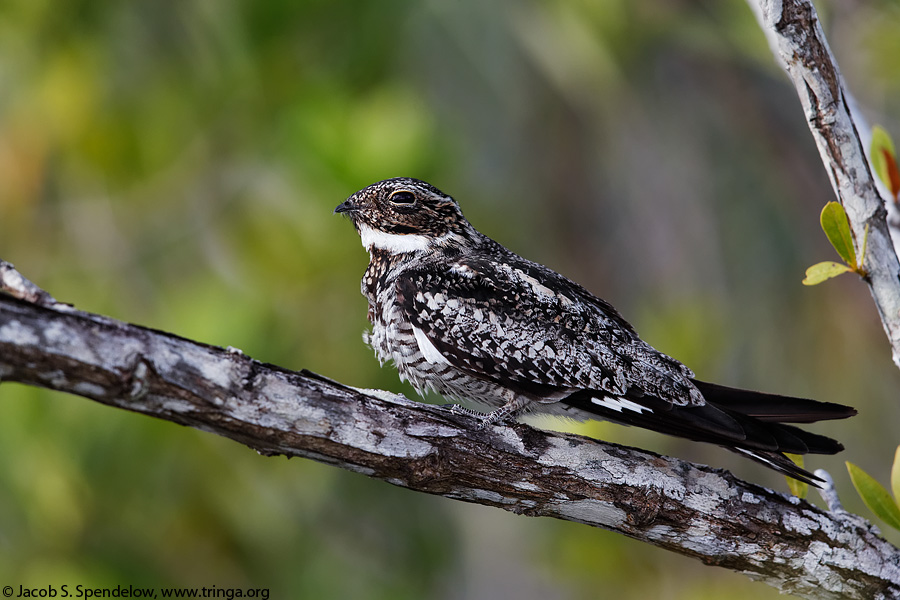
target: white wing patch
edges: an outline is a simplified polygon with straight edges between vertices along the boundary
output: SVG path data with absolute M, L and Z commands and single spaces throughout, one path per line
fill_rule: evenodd
M 617 398 L 605 397 L 601 398 L 593 397 L 591 399 L 592 403 L 620 413 L 624 410 L 627 410 L 641 414 L 646 413 L 653 413 L 651 409 L 624 398 Z
M 446 357 L 437 349 L 420 328 L 413 326 L 412 330 L 419 348 L 423 356 L 428 363 L 450 364 Z

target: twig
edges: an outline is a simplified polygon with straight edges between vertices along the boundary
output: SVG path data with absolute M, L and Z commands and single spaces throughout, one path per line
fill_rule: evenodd
M 844 511 L 835 488 L 833 479 L 828 471 L 822 469 L 818 469 L 813 473 L 823 481 L 821 486 L 818 491 L 828 507 L 830 512 L 839 512 Z
M 30 302 L 46 306 L 57 304 L 57 301 L 48 293 L 29 280 L 22 276 L 11 263 L 0 260 L 0 291 L 8 293 L 15 297 Z

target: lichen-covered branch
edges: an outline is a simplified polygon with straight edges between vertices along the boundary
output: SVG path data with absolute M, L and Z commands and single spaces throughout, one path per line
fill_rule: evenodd
M 865 279 L 869 286 L 891 345 L 893 360 L 900 368 L 900 263 L 895 252 L 886 218 L 885 203 L 878 191 L 854 114 L 852 100 L 847 92 L 836 61 L 829 48 L 812 3 L 808 0 L 747 0 L 758 19 L 776 56 L 795 86 L 815 142 L 838 199 L 847 211 L 858 249 L 862 247 L 862 241 L 868 227 L 868 239 L 864 267 L 868 274 Z
M 787 593 L 809 598 L 900 598 L 900 551 L 879 537 L 865 519 L 842 511 L 826 512 L 806 502 L 737 480 L 727 472 L 578 436 L 540 431 L 521 424 L 478 429 L 476 420 L 388 393 L 353 389 L 309 372 L 293 372 L 253 360 L 236 350 L 219 348 L 81 311 L 53 302 L 35 303 L 0 293 L 0 378 L 75 394 L 100 402 L 229 437 L 264 454 L 306 457 L 419 491 L 508 510 L 522 515 L 555 517 L 604 528 L 759 579 Z M 16 293 L 22 279 L 0 277 L 0 289 Z

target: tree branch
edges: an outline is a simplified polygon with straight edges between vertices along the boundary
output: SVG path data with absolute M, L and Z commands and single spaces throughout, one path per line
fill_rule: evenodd
M 876 304 L 892 349 L 893 362 L 900 368 L 900 267 L 886 219 L 885 203 L 878 191 L 854 115 L 852 99 L 847 92 L 836 61 L 829 48 L 812 3 L 808 0 L 748 0 L 776 56 L 795 86 L 815 142 L 838 199 L 847 212 L 858 250 L 862 249 L 862 241 L 868 228 L 867 252 L 864 258 L 865 278 Z
M 253 360 L 238 351 L 211 346 L 49 302 L 45 306 L 0 293 L 0 379 L 72 393 L 106 404 L 225 436 L 266 454 L 306 457 L 415 490 L 494 507 L 529 516 L 548 516 L 608 529 L 705 562 L 741 572 L 786 592 L 809 598 L 900 598 L 900 551 L 883 540 L 866 520 L 842 511 L 826 512 L 804 501 L 737 480 L 727 472 L 579 436 L 540 431 L 523 424 L 479 429 L 476 420 L 385 392 L 353 389 L 306 371 L 294 372 Z M 0 289 L 22 297 L 30 289 L 8 264 L 0 262 Z M 51 298 L 31 291 L 34 299 Z

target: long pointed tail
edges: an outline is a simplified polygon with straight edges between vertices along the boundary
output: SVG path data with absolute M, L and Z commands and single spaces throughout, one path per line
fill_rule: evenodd
M 733 388 L 697 380 L 692 380 L 707 401 L 717 405 L 763 421 L 785 423 L 811 423 L 820 421 L 847 418 L 858 414 L 855 408 L 839 404 Z
M 838 404 L 738 389 L 694 380 L 707 402 L 704 406 L 674 406 L 652 397 L 629 394 L 626 398 L 608 399 L 598 392 L 580 391 L 562 401 L 569 406 L 620 423 L 642 427 L 670 435 L 716 444 L 738 453 L 791 477 L 815 485 L 819 478 L 796 465 L 784 454 L 834 454 L 843 450 L 843 445 L 834 439 L 803 430 L 788 423 L 811 423 L 823 420 L 847 418 L 856 414 L 856 409 Z

